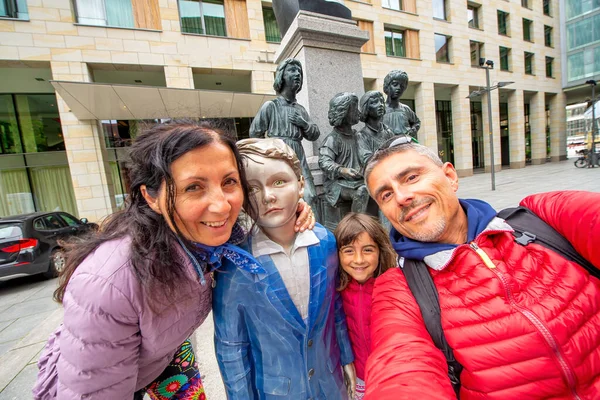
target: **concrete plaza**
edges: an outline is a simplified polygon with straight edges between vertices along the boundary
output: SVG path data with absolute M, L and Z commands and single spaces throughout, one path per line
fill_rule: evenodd
M 31 389 L 35 381 L 37 371 L 36 362 L 48 336 L 62 322 L 62 308 L 50 299 L 57 283 L 56 279 L 47 281 L 34 277 L 0 283 L 0 400 L 24 400 L 31 399 Z M 529 194 L 557 190 L 583 190 L 600 192 L 600 168 L 588 169 L 578 169 L 574 167 L 572 159 L 564 162 L 532 166 L 521 169 L 500 171 L 496 175 L 496 191 L 491 191 L 490 173 L 476 175 L 460 180 L 459 196 L 465 198 L 478 198 L 488 202 L 498 209 L 517 205 L 522 198 Z M 214 354 L 212 316 L 195 332 L 196 353 L 204 379 L 208 399 L 218 400 L 225 399 L 224 393 Z

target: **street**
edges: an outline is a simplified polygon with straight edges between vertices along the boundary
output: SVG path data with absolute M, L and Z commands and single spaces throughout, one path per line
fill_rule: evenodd
M 40 277 L 28 277 L 0 283 L 0 400 L 16 399 L 21 400 L 31 399 L 31 389 L 35 381 L 37 373 L 36 362 L 48 336 L 62 322 L 62 308 L 52 300 L 52 294 L 56 287 L 58 279 L 44 280 Z M 490 174 L 479 174 L 460 180 L 459 196 L 465 198 L 477 198 L 487 201 L 498 210 L 510 206 L 516 206 L 521 198 L 529 194 L 555 190 L 584 190 L 600 192 L 600 168 L 588 169 L 578 169 L 573 166 L 573 159 L 558 163 L 551 163 L 514 170 L 507 170 L 496 173 L 496 191 L 491 191 Z M 225 399 L 224 393 L 214 354 L 212 314 L 195 333 L 196 354 L 202 373 L 208 399 Z

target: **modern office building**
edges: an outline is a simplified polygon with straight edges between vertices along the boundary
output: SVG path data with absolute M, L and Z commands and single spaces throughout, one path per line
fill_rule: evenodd
M 584 137 L 587 145 L 591 146 L 591 117 L 584 118 L 584 111 L 591 106 L 592 88 L 587 82 L 591 80 L 600 81 L 600 1 L 586 0 L 567 0 L 560 3 L 561 9 L 560 15 L 561 35 L 561 56 L 563 60 L 562 83 L 567 99 L 567 127 L 569 143 L 578 143 L 579 137 Z M 600 87 L 596 87 L 595 96 L 600 95 Z M 600 136 L 596 136 L 596 142 L 600 141 Z M 597 120 L 600 115 L 596 115 Z M 575 134 L 578 130 L 579 134 Z
M 123 169 L 124 151 L 147 121 L 173 117 L 218 118 L 241 137 L 246 135 L 253 115 L 263 102 L 273 96 L 274 56 L 281 41 L 270 2 L 253 0 L 0 0 L 0 216 L 28 211 L 60 208 L 95 221 L 117 209 L 126 190 Z M 421 120 L 420 141 L 438 151 L 442 159 L 452 161 L 462 176 L 491 169 L 488 120 L 492 120 L 496 168 L 523 168 L 528 164 L 562 159 L 566 156 L 565 99 L 562 89 L 564 68 L 560 56 L 559 0 L 375 0 L 345 1 L 359 27 L 371 35 L 361 54 L 365 90 L 382 90 L 384 77 L 391 69 L 405 69 L 411 80 L 402 100 L 416 111 Z M 491 84 L 500 88 L 491 92 L 491 119 L 487 110 L 487 93 L 469 99 L 469 94 L 486 87 L 486 71 L 479 67 L 480 58 L 492 61 Z M 310 90 L 310 82 L 305 82 L 304 90 Z

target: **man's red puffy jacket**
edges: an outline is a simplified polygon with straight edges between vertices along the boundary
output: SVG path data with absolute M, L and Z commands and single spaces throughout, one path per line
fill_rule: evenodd
M 600 399 L 600 280 L 590 276 L 583 268 L 534 243 L 524 246 L 516 243 L 508 227 L 502 220 L 495 218 L 472 243 L 460 245 L 439 267 L 440 271 L 430 270 L 439 294 L 442 327 L 457 359 L 464 367 L 461 376 L 461 400 L 480 399 Z M 367 363 L 367 399 L 378 400 L 395 399 L 453 399 L 455 395 L 448 378 L 445 358 L 433 343 L 424 325 L 420 311 L 400 269 L 391 269 L 378 278 L 374 288 L 371 333 L 373 351 Z M 529 208 L 569 240 L 580 254 L 596 266 L 600 267 L 600 194 L 583 192 L 554 192 L 527 197 L 520 204 Z
M 352 279 L 348 285 L 341 293 L 343 305 L 347 320 L 348 330 L 354 356 L 354 364 L 356 369 L 357 377 L 363 380 L 365 379 L 365 370 L 367 359 L 370 353 L 371 343 L 370 333 L 371 317 L 372 294 L 375 278 L 371 278 L 363 284 L 359 284 L 356 280 Z

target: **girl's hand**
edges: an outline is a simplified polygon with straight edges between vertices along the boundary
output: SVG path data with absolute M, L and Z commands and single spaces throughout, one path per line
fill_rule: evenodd
M 299 213 L 297 217 L 296 223 L 294 228 L 296 232 L 303 232 L 307 229 L 311 231 L 314 227 L 316 220 L 312 209 L 304 200 L 300 199 L 298 203 L 297 213 Z
M 350 363 L 343 366 L 344 375 L 344 379 L 349 397 L 349 399 L 354 399 L 356 395 L 356 371 L 353 363 Z

